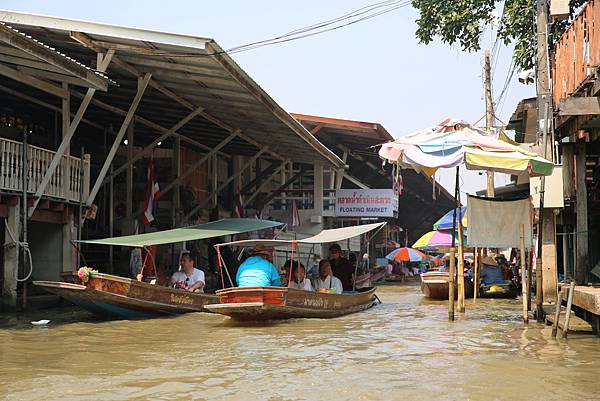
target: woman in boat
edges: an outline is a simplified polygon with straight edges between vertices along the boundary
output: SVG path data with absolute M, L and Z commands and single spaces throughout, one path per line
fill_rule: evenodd
M 314 286 L 316 291 L 323 289 L 335 292 L 333 293 L 342 294 L 344 290 L 343 289 L 342 283 L 338 278 L 333 276 L 330 262 L 326 259 L 322 259 L 319 264 L 319 277 L 315 281 Z
M 281 281 L 279 273 L 276 267 L 272 264 L 273 254 L 273 249 L 260 244 L 255 246 L 254 250 L 250 254 L 250 255 L 239 267 L 236 278 L 239 287 L 281 286 Z
M 483 266 L 481 271 L 480 278 L 484 285 L 503 284 L 504 282 L 504 275 L 502 269 L 498 265 L 495 259 L 491 256 L 487 256 L 482 259 L 482 264 Z
M 298 262 L 291 263 L 292 273 L 292 281 L 287 285 L 291 288 L 299 289 L 309 291 L 313 291 L 311 283 L 306 277 L 305 268 L 303 264 Z

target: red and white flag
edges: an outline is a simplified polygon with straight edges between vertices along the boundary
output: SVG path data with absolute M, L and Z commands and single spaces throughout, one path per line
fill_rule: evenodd
M 145 202 L 144 207 L 143 224 L 149 224 L 156 219 L 155 218 L 154 215 L 157 209 L 157 205 L 160 195 L 160 191 L 158 182 L 156 182 L 154 175 L 154 168 L 153 161 L 151 158 L 148 162 L 147 171 L 147 189 Z
M 300 225 L 300 217 L 298 208 L 295 200 L 293 200 L 292 203 L 291 209 L 291 213 L 289 218 L 288 227 L 293 228 Z
M 241 192 L 242 191 L 238 188 L 236 196 L 235 214 L 237 218 L 244 218 L 245 214 L 243 206 L 243 200 Z

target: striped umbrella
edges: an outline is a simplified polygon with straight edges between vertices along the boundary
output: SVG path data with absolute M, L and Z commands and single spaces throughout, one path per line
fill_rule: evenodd
M 396 249 L 386 256 L 387 259 L 399 262 L 421 262 L 426 259 L 426 255 L 422 252 L 416 249 L 403 247 L 404 248 L 398 248 Z

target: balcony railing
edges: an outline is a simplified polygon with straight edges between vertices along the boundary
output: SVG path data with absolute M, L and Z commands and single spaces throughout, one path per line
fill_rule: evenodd
M 600 0 L 591 0 L 585 6 L 559 40 L 555 47 L 552 66 L 553 88 L 553 101 L 556 106 L 562 99 L 570 96 L 577 92 L 595 72 L 600 64 L 600 28 L 596 25 L 600 23 Z
M 62 200 L 78 202 L 81 195 L 84 202 L 89 192 L 90 168 L 89 155 L 85 155 L 82 166 L 82 159 L 70 156 L 63 156 L 55 172 L 42 195 Z M 21 192 L 23 188 L 23 144 L 9 139 L 0 138 L 0 190 Z M 36 192 L 56 152 L 45 149 L 28 145 L 28 159 L 27 190 L 30 194 Z

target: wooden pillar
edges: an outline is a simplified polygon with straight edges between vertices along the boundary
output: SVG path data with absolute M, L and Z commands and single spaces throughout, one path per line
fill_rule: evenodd
M 133 162 L 127 165 L 126 176 L 126 217 L 128 220 L 132 218 L 133 208 Z M 132 121 L 129 125 L 127 129 L 127 161 L 129 162 L 132 160 L 134 153 L 134 122 Z
M 19 254 L 20 248 L 15 241 L 18 241 L 20 233 L 20 207 L 18 201 L 16 205 L 8 206 L 8 214 L 5 220 L 5 233 L 3 267 L 2 306 L 2 310 L 8 311 L 12 311 L 16 310 L 17 304 L 17 279 L 19 264 Z
M 474 257 L 473 278 L 474 293 L 473 295 L 474 299 L 474 303 L 476 303 L 478 292 L 479 287 L 478 284 L 478 277 L 480 266 L 480 249 L 476 247 L 474 250 Z
M 465 295 L 464 272 L 464 258 L 462 225 L 461 223 L 462 217 L 459 212 L 458 227 L 458 255 L 457 278 L 458 302 L 458 313 L 465 313 Z
M 211 205 L 213 208 L 218 206 L 218 195 L 217 191 L 218 183 L 218 166 L 219 168 L 218 158 L 217 154 L 214 154 L 211 159 L 211 190 L 212 194 L 211 201 Z
M 318 163 L 313 164 L 314 183 L 313 192 L 314 210 L 314 214 L 317 215 L 323 216 L 323 165 Z M 327 244 L 321 244 L 321 254 L 323 255 L 327 254 Z M 323 227 L 321 224 L 321 230 Z
M 62 138 L 64 139 L 68 134 L 69 128 L 71 123 L 70 112 L 70 96 L 69 87 L 68 83 L 63 82 L 62 87 L 67 91 L 67 96 L 61 100 L 62 128 Z M 60 162 L 58 168 L 60 169 L 61 164 L 63 164 L 62 179 L 62 187 L 61 191 L 63 196 L 67 194 L 69 190 L 70 176 L 70 158 L 67 158 L 64 164 Z M 65 150 L 65 155 L 70 156 L 70 146 L 67 146 Z
M 543 220 L 542 249 L 542 267 L 543 271 L 542 275 L 543 295 L 544 304 L 555 304 L 557 296 L 556 292 L 557 284 L 557 267 L 556 244 L 556 216 L 553 209 L 548 209 L 544 208 L 542 215 Z
M 173 153 L 171 170 L 172 174 L 171 174 L 173 181 L 180 176 L 181 170 L 181 140 L 179 136 L 174 138 L 173 145 Z M 180 184 L 178 184 L 173 188 L 172 201 L 173 205 L 172 210 L 172 227 L 177 227 L 179 223 L 178 220 L 178 216 L 181 208 L 180 191 Z
M 448 321 L 454 321 L 454 310 L 455 304 L 454 306 L 455 294 L 455 273 L 456 269 L 455 262 L 456 248 L 452 247 L 450 249 L 449 278 L 449 286 Z
M 519 228 L 520 230 L 520 256 L 521 264 L 520 262 L 521 274 L 522 293 L 523 319 L 524 323 L 528 324 L 528 305 L 527 282 L 526 260 L 525 245 L 525 235 L 524 224 L 521 224 Z
M 586 176 L 586 143 L 583 141 L 576 143 L 576 187 L 577 191 L 576 196 L 576 231 L 575 235 L 576 239 L 576 254 L 575 277 L 577 284 L 585 284 L 587 280 L 588 266 L 588 214 Z

